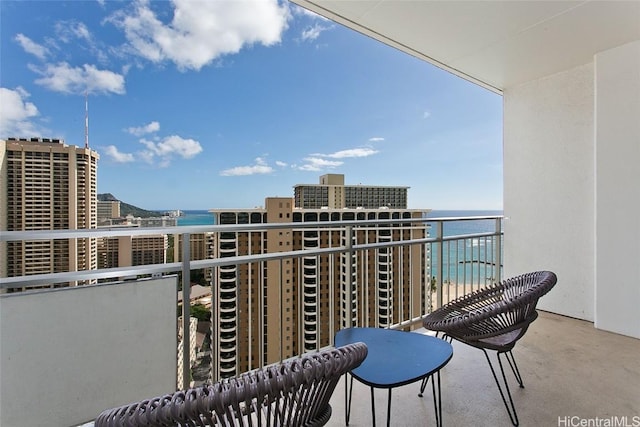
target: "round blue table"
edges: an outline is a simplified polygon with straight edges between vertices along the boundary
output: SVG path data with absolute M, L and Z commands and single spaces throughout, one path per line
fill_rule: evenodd
M 440 376 L 439 370 L 446 365 L 453 355 L 453 350 L 451 344 L 441 339 L 423 334 L 378 328 L 347 328 L 337 332 L 335 339 L 335 347 L 356 342 L 364 342 L 368 348 L 368 355 L 360 366 L 351 371 L 351 387 L 350 391 L 346 380 L 345 386 L 346 412 L 346 422 L 348 426 L 351 406 L 351 396 L 353 388 L 353 377 L 371 388 L 371 399 L 373 423 L 375 427 L 375 415 L 374 388 L 388 388 L 387 425 L 390 426 L 391 400 L 391 393 L 393 388 L 422 380 L 419 396 L 421 396 L 428 380 L 432 375 L 436 374 L 438 384 L 436 393 L 435 381 L 432 377 L 432 385 L 436 423 L 438 427 L 442 425 Z

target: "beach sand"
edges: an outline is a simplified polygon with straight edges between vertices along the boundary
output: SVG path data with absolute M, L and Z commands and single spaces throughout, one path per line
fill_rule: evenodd
M 443 304 L 445 304 L 456 299 L 472 292 L 477 291 L 486 287 L 490 284 L 480 284 L 474 283 L 472 284 L 468 283 L 466 284 L 444 284 L 442 291 L 442 298 Z M 437 296 L 435 292 L 432 295 L 433 307 L 436 307 L 436 300 Z

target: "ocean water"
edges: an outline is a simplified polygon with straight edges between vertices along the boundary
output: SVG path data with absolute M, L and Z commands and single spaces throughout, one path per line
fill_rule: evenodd
M 214 225 L 214 215 L 207 210 L 184 210 L 183 213 L 184 215 L 178 218 L 177 226 L 181 226 L 206 225 Z
M 468 284 L 476 286 L 483 286 L 492 282 L 497 275 L 496 269 L 500 267 L 496 263 L 494 251 L 495 244 L 493 237 L 479 237 L 453 241 L 444 243 L 443 252 L 443 280 L 449 283 Z M 445 222 L 442 235 L 449 236 L 493 232 L 495 228 L 495 220 L 488 220 L 459 221 Z M 503 215 L 502 211 L 431 211 L 426 218 L 465 217 L 472 216 Z M 431 276 L 437 275 L 439 263 L 437 247 L 432 247 L 432 264 Z M 432 222 L 431 236 L 435 238 L 436 232 L 435 227 Z

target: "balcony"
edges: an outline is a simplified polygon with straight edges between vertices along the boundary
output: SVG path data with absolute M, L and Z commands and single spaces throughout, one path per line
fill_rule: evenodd
M 57 282 L 108 280 L 139 277 L 115 286 L 105 285 L 79 286 L 65 291 L 82 290 L 93 293 L 103 290 L 114 290 L 114 298 L 129 298 L 136 310 L 124 310 L 127 300 L 120 300 L 123 311 L 117 318 L 140 336 L 164 321 L 166 332 L 159 337 L 166 347 L 154 349 L 136 370 L 143 373 L 137 382 L 149 376 L 159 380 L 150 389 L 126 378 L 113 379 L 127 370 L 119 363 L 106 381 L 102 373 L 87 369 L 81 377 L 101 390 L 100 396 L 111 402 L 95 408 L 79 399 L 79 413 L 68 424 L 85 422 L 106 407 L 141 399 L 188 386 L 185 382 L 176 382 L 176 378 L 190 378 L 193 374 L 191 367 L 203 363 L 202 356 L 217 351 L 210 366 L 204 366 L 207 376 L 195 381 L 209 381 L 259 366 L 236 366 L 236 354 L 228 355 L 229 348 L 240 348 L 237 344 L 248 341 L 263 346 L 262 334 L 243 325 L 233 328 L 234 336 L 229 336 L 227 299 L 219 299 L 220 306 L 211 305 L 213 336 L 221 337 L 210 348 L 202 347 L 195 353 L 187 347 L 192 332 L 187 332 L 180 343 L 175 343 L 175 326 L 179 320 L 174 310 L 157 308 L 175 306 L 176 273 L 203 268 L 213 269 L 212 277 L 220 277 L 229 265 L 240 270 L 249 263 L 272 263 L 281 271 L 290 262 L 302 266 L 311 252 L 318 257 L 328 257 L 338 270 L 355 271 L 352 283 L 341 281 L 319 285 L 328 289 L 329 301 L 340 301 L 340 311 L 330 304 L 326 310 L 316 298 L 306 301 L 302 274 L 296 285 L 300 294 L 299 319 L 293 322 L 302 333 L 291 341 L 297 351 L 291 354 L 280 353 L 286 358 L 306 350 L 332 344 L 332 332 L 342 325 L 381 326 L 420 331 L 420 318 L 449 299 L 482 287 L 502 277 L 502 217 L 430 219 L 426 229 L 425 219 L 388 220 L 333 223 L 346 236 L 363 232 L 389 221 L 413 224 L 414 233 L 400 234 L 387 241 L 357 245 L 199 260 L 186 259 L 179 263 L 149 265 L 0 279 L 1 288 L 17 287 L 27 289 Z M 515 350 L 527 389 L 513 391 L 523 425 L 555 424 L 559 416 L 601 417 L 612 415 L 637 415 L 640 411 L 636 397 L 640 391 L 640 363 L 636 356 L 640 351 L 639 340 L 594 329 L 591 323 L 544 312 Z M 508 425 L 509 421 L 482 355 L 479 351 L 455 344 L 453 359 L 443 372 L 444 421 L 450 425 L 473 424 L 474 420 L 481 419 L 492 425 Z M 383 289 L 361 282 L 370 276 L 360 270 L 377 267 L 376 255 L 382 247 L 393 260 L 398 248 L 417 250 L 421 257 L 415 277 L 426 278 L 416 286 L 400 287 L 397 281 L 387 280 L 384 286 L 396 286 L 396 291 Z M 108 315 L 104 318 L 88 303 L 82 303 L 95 323 L 73 338 L 55 337 L 67 346 L 78 346 L 77 353 L 96 345 L 92 359 L 100 365 L 105 360 L 118 360 L 121 349 L 102 344 L 120 328 Z M 418 384 L 394 389 L 393 420 L 398 425 L 424 425 L 424 419 L 433 422 L 432 400 L 428 392 L 423 399 L 417 397 Z M 77 236 L 98 238 L 160 231 L 135 229 L 3 233 L 1 239 L 8 242 L 23 239 L 66 239 Z M 25 374 L 23 386 L 29 387 L 47 377 L 51 382 L 40 385 L 54 395 L 64 395 L 79 387 L 72 375 L 56 380 L 46 375 L 31 379 Z M 369 391 L 360 385 L 356 392 L 351 425 L 370 425 Z M 486 221 L 495 225 L 491 231 L 464 235 L 445 235 L 446 226 L 456 221 Z M 340 384 L 333 398 L 334 414 L 329 425 L 344 425 L 343 389 Z M 166 228 L 167 233 L 183 233 L 183 244 L 189 244 L 189 235 L 204 228 L 213 233 L 223 233 L 228 226 Z M 31 353 L 34 365 L 51 366 L 53 355 L 36 349 Z M 418 301 L 417 305 L 397 303 L 399 308 L 389 312 L 393 298 L 400 290 L 409 293 L 407 300 Z M 311 308 L 319 316 L 328 314 L 332 328 L 327 330 L 327 321 L 306 322 L 304 316 Z M 169 285 L 149 287 L 141 300 L 135 291 L 155 280 L 170 281 Z M 279 328 L 284 319 L 270 316 L 268 327 L 257 320 L 257 329 Z M 2 343 L 15 332 L 6 325 L 15 320 L 3 318 Z M 222 296 L 224 280 L 213 280 L 211 293 Z M 300 232 L 308 226 L 320 232 L 323 224 L 305 223 L 292 227 Z M 50 313 L 46 320 L 56 319 L 60 310 L 46 301 Z M 377 409 L 385 410 L 385 393 L 379 390 Z M 260 298 L 260 290 L 250 287 L 245 298 Z M 39 290 L 35 295 L 59 294 L 65 290 Z M 286 305 L 281 298 L 277 303 L 277 313 L 285 313 Z M 176 363 L 175 345 L 181 345 L 182 360 Z M 378 310 L 367 317 L 374 295 Z M 284 225 L 261 224 L 259 232 Z M 52 362 L 74 369 L 66 358 Z M 183 300 L 189 300 L 188 289 L 183 288 Z M 367 267 L 358 263 L 367 259 L 372 260 Z M 255 304 L 250 312 L 262 310 Z M 15 298 L 18 294 L 9 294 L 3 298 Z M 239 315 L 238 320 L 246 322 L 246 316 Z M 128 321 L 127 311 L 135 311 Z M 138 352 L 147 353 L 144 345 Z M 235 298 L 241 311 L 240 298 Z M 3 383 L 3 396 L 8 385 Z M 29 307 L 36 312 L 41 308 Z
M 594 329 L 592 323 L 541 311 L 539 316 L 514 351 L 526 388 L 520 390 L 512 377 L 510 384 L 521 426 L 605 426 L 614 417 L 626 417 L 627 426 L 640 424 L 640 361 L 640 340 Z M 443 426 L 511 426 L 510 422 L 482 352 L 476 349 L 454 342 L 454 356 L 441 373 L 442 386 Z M 422 399 L 417 396 L 419 382 L 393 390 L 391 426 L 435 426 L 434 410 L 429 384 Z M 372 426 L 369 388 L 354 381 L 355 386 L 349 426 Z M 331 401 L 333 415 L 327 426 L 340 427 L 345 426 L 344 378 L 338 385 Z M 386 390 L 375 390 L 377 425 L 384 425 L 386 414 Z M 600 424 L 596 424 L 596 418 L 600 419 Z
M 639 415 L 638 339 L 607 333 L 605 329 L 639 339 L 638 283 L 640 279 L 637 212 L 640 207 L 638 155 L 640 96 L 638 2 L 570 1 L 540 2 L 430 2 L 293 0 L 298 4 L 504 96 L 504 177 L 505 239 L 503 248 L 486 245 L 488 253 L 504 253 L 504 275 L 508 276 L 542 267 L 558 272 L 559 286 L 541 301 L 542 308 L 586 321 L 544 313 L 515 350 L 527 388 L 513 393 L 523 425 L 595 425 L 594 418 Z M 472 350 L 456 346 L 454 357 L 444 372 L 444 422 L 450 425 L 509 425 L 483 361 Z M 442 303 L 500 278 L 502 258 L 482 261 L 489 273 L 468 276 L 445 260 L 450 253 L 459 253 L 442 236 L 437 223 L 433 242 L 425 241 L 425 262 L 431 270 L 425 279 L 436 278 L 432 283 L 421 283 L 424 294 L 433 298 L 420 306 L 416 321 L 411 310 L 399 311 L 400 327 L 419 324 L 419 316 Z M 398 425 L 422 425 L 434 422 L 428 394 L 418 405 L 414 387 L 406 386 L 394 393 L 393 412 Z M 223 268 L 214 257 L 209 264 L 195 261 L 186 266 L 128 268 L 85 275 L 59 274 L 57 282 L 109 280 L 140 275 L 185 273 L 191 268 Z M 50 397 L 40 389 L 47 374 L 28 382 L 22 392 L 6 387 L 7 371 L 3 371 L 2 398 L 17 396 L 11 403 L 28 402 L 28 412 L 43 413 L 42 407 L 31 405 L 35 389 L 46 398 Z M 354 295 L 355 289 L 346 289 L 332 301 L 342 308 L 328 307 L 332 314 L 356 319 L 360 310 L 370 310 L 367 290 L 356 294 L 357 308 L 342 304 L 343 295 Z M 351 425 L 369 425 L 367 391 L 358 394 Z M 100 395 L 115 396 L 137 386 L 119 382 L 99 385 Z M 51 283 L 52 277 L 22 277 L 12 284 L 27 288 Z M 343 425 L 340 389 L 334 396 L 335 411 L 330 425 Z M 108 360 L 116 350 L 102 348 L 92 356 Z M 70 376 L 62 386 L 62 394 L 74 388 Z M 261 330 L 248 339 L 263 344 Z M 220 236 L 233 242 L 236 229 Z M 219 371 L 234 372 L 234 366 L 225 364 Z M 244 262 L 230 253 L 230 264 Z M 112 332 L 109 325 L 90 331 Z M 151 368 L 151 374 L 159 376 L 167 372 Z M 277 309 L 268 326 L 278 323 Z M 269 289 L 269 299 L 280 291 Z M 560 422 L 563 416 L 580 418 Z M 333 257 L 332 248 L 323 255 Z

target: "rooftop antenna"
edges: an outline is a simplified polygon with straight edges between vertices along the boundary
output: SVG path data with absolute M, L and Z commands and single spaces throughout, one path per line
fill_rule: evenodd
M 85 148 L 89 148 L 89 129 L 88 125 L 89 121 L 88 116 L 88 90 L 85 90 Z

